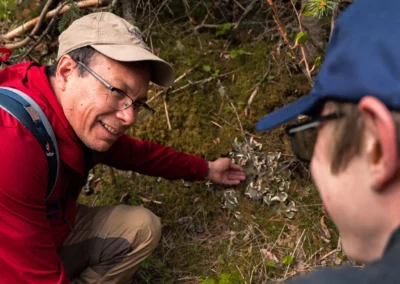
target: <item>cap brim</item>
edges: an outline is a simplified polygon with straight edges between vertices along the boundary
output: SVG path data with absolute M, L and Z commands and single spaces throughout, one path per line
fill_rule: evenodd
M 265 116 L 257 122 L 256 126 L 256 130 L 261 131 L 265 131 L 269 130 L 294 119 L 300 115 L 307 115 L 314 111 L 320 105 L 321 101 L 321 97 L 311 94 L 303 97 L 294 102 L 287 105 L 280 109 Z
M 149 51 L 141 47 L 129 45 L 91 45 L 94 49 L 110 58 L 118 61 L 127 62 L 146 61 L 150 61 L 152 66 L 152 72 L 151 81 L 156 84 L 165 87 L 171 86 L 174 82 L 174 78 L 175 74 L 174 70 L 171 65 L 166 62 Z

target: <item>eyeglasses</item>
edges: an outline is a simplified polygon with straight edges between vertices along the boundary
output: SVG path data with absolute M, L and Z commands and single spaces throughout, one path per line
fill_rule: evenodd
M 310 162 L 312 158 L 314 152 L 314 148 L 317 140 L 318 131 L 318 127 L 324 122 L 340 118 L 344 116 L 344 114 L 340 112 L 336 112 L 325 116 L 321 116 L 308 121 L 303 122 L 293 126 L 286 128 L 287 133 L 291 139 L 291 143 L 293 151 L 298 158 L 303 161 Z
M 117 88 L 112 86 L 86 65 L 78 60 L 77 64 L 81 66 L 98 80 L 105 86 L 109 89 L 109 93 L 106 98 L 106 100 L 110 107 L 118 111 L 126 109 L 133 104 L 134 108 L 135 120 L 141 122 L 146 121 L 156 111 L 149 107 L 146 103 L 132 100 L 126 93 L 121 90 Z

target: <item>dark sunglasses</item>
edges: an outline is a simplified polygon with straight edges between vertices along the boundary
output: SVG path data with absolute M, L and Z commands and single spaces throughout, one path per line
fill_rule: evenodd
M 345 115 L 340 112 L 336 112 L 324 116 L 320 116 L 312 119 L 286 128 L 286 131 L 290 138 L 292 147 L 294 153 L 299 159 L 303 161 L 310 162 L 312 158 L 314 152 L 314 148 L 317 140 L 318 132 L 318 127 L 324 122 L 341 118 Z

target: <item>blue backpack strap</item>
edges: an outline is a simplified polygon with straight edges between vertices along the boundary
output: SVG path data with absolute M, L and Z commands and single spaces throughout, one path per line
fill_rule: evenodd
M 42 110 L 32 98 L 20 91 L 12 88 L 0 87 L 0 108 L 8 112 L 24 125 L 36 138 L 40 144 L 45 154 L 48 164 L 48 183 L 45 198 L 45 202 L 51 194 L 55 186 L 58 177 L 59 163 L 59 153 L 55 136 L 50 123 Z

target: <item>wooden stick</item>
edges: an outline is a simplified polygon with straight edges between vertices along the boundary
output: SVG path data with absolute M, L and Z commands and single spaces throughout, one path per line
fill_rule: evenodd
M 53 0 L 48 0 L 45 5 L 40 15 L 40 17 L 38 21 L 35 26 L 31 32 L 29 36 L 28 36 L 23 40 L 18 42 L 7 44 L 6 43 L 5 47 L 10 49 L 14 49 L 22 47 L 26 45 L 32 40 L 34 36 L 37 32 L 41 26 L 47 13 L 49 9 L 51 4 L 52 4 Z M 63 5 L 59 6 L 62 7 L 62 6 Z
M 294 48 L 290 43 L 287 37 L 287 35 L 284 29 L 284 27 L 280 19 L 277 11 L 275 6 L 273 2 L 273 0 L 267 0 L 273 12 L 273 16 L 274 20 L 277 25 L 279 31 L 284 41 L 291 50 Z M 299 60 L 294 52 L 293 51 L 292 56 L 300 67 L 302 71 L 308 80 L 312 88 L 314 83 L 310 75 L 310 73 L 309 69 L 305 70 L 302 65 L 300 60 Z M 308 66 L 308 63 L 305 65 Z M 297 14 L 297 9 L 296 12 Z
M 249 113 L 250 106 L 253 101 L 254 97 L 257 95 L 259 88 L 259 84 L 254 90 L 251 95 L 245 108 L 245 114 L 246 118 L 248 115 L 248 111 Z
M 53 2 L 53 0 L 48 0 L 42 10 L 40 14 L 39 19 L 31 33 L 31 35 L 35 35 L 44 21 L 45 17 Z
M 199 66 L 199 64 L 196 64 L 196 65 L 187 71 L 185 72 L 177 78 L 174 82 L 174 84 L 175 84 L 185 77 L 188 75 L 186 74 L 188 74 Z M 166 91 L 164 90 L 161 91 L 155 94 L 152 98 L 147 101 L 147 103 L 149 103 L 158 97 Z M 167 90 L 173 87 L 171 85 Z
M 202 80 L 191 82 L 193 81 L 189 81 L 189 83 L 178 88 L 170 92 L 169 93 L 169 94 L 173 94 L 180 91 L 193 85 L 202 84 L 204 84 L 218 78 L 226 76 L 235 71 L 233 71 L 214 77 L 210 77 Z M 160 96 L 161 95 L 166 91 L 164 90 L 162 90 L 154 95 L 152 98 L 147 101 L 147 103 L 149 103 Z M 169 87 L 167 90 L 171 89 L 173 87 Z M 180 77 L 182 77 L 181 75 Z M 180 79 L 179 77 L 178 79 Z
M 168 111 L 168 108 L 166 100 L 167 89 L 164 93 L 163 98 L 165 111 L 167 120 L 167 122 L 169 130 L 173 130 L 172 129 L 170 122 Z
M 18 60 L 26 57 L 43 39 L 49 32 L 51 28 L 56 21 L 58 14 L 57 12 L 54 17 L 53 17 L 45 30 L 36 42 L 31 46 L 28 49 L 24 54 L 20 55 L 18 55 L 14 58 L 12 59 L 17 60 Z M 60 5 L 58 9 L 59 10 L 61 10 L 63 6 L 64 5 Z M 7 45 L 6 46 L 7 48 Z
M 301 240 L 302 239 L 304 234 L 306 230 L 304 229 L 300 237 L 301 238 L 299 238 L 294 250 L 291 255 L 293 257 L 294 257 L 296 252 Z M 291 263 L 290 262 L 287 266 L 283 279 L 286 279 L 287 274 Z
M 18 27 L 15 29 L 4 35 L 0 35 L 0 40 L 10 40 L 17 36 L 21 35 L 23 33 L 32 29 L 40 19 L 40 16 L 39 16 Z M 82 1 L 76 2 L 77 6 L 80 8 L 85 8 L 95 6 L 97 5 L 100 6 L 105 4 L 109 1 L 105 0 L 84 0 Z M 45 19 L 49 19 L 53 17 L 56 13 L 57 9 L 53 9 L 46 14 Z M 62 14 L 69 10 L 70 6 L 71 5 L 66 5 L 58 14 Z
M 303 59 L 306 69 L 308 80 L 312 82 L 310 69 L 308 63 L 305 52 L 303 43 L 302 45 L 301 43 L 300 46 L 302 54 Z M 301 18 L 297 10 L 293 1 L 294 0 L 290 0 L 291 4 L 292 4 L 293 8 L 298 20 L 299 24 L 300 31 L 303 32 L 303 30 L 301 22 Z M 311 85 L 313 85 L 312 83 Z
M 269 61 L 268 69 L 267 70 L 264 74 L 262 80 L 255 85 L 254 90 L 251 95 L 249 99 L 245 108 L 245 115 L 247 118 L 249 110 L 254 98 L 257 94 L 260 86 L 261 84 L 265 79 L 269 73 L 270 72 L 271 62 Z

